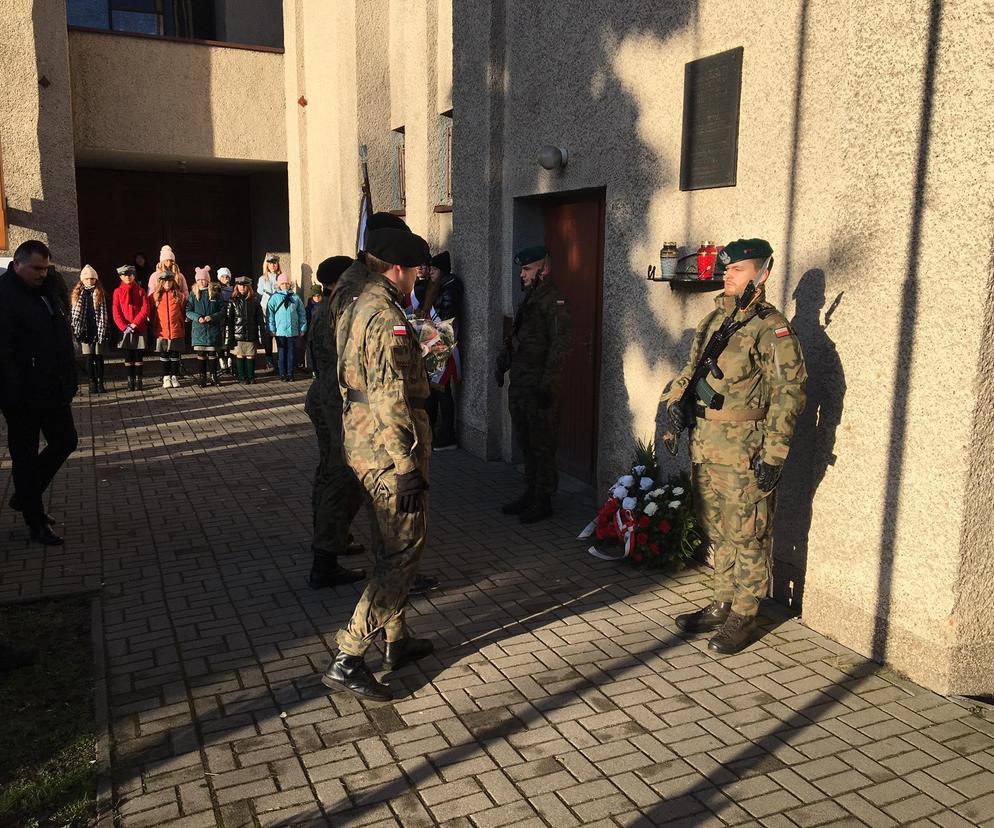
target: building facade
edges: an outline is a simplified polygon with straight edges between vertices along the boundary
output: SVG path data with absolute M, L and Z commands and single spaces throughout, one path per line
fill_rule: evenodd
M 695 326 L 716 294 L 646 280 L 666 241 L 690 253 L 702 242 L 762 235 L 777 251 L 767 297 L 784 310 L 799 334 L 809 367 L 808 403 L 779 492 L 774 597 L 801 610 L 808 625 L 942 693 L 979 694 L 994 691 L 994 542 L 989 509 L 994 450 L 991 269 L 992 137 L 985 106 L 994 88 L 991 54 L 975 48 L 994 28 L 981 4 L 937 0 L 748 4 L 727 0 L 528 2 L 521 0 L 217 0 L 211 5 L 162 0 L 161 14 L 132 16 L 114 0 L 68 0 L 43 0 L 0 0 L 13 30 L 5 40 L 0 103 L 9 114 L 0 139 L 9 251 L 28 236 L 48 239 L 58 264 L 71 272 L 86 259 L 102 270 L 169 241 L 187 272 L 203 262 L 256 272 L 264 250 L 279 250 L 302 287 L 325 256 L 354 252 L 359 190 L 358 146 L 366 146 L 374 209 L 396 211 L 437 250 L 449 249 L 467 288 L 463 336 L 465 379 L 459 395 L 461 445 L 482 458 L 515 458 L 504 392 L 493 382 L 491 364 L 517 300 L 512 251 L 543 239 L 554 251 L 554 276 L 569 298 L 576 329 L 561 427 L 560 463 L 572 478 L 601 492 L 629 461 L 634 442 L 656 434 L 658 393 L 684 361 Z M 741 62 L 732 178 L 721 187 L 681 188 L 687 64 L 736 50 Z M 538 160 L 544 146 L 563 148 L 567 163 L 546 170 Z

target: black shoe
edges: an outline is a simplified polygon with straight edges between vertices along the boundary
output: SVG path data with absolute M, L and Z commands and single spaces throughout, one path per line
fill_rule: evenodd
M 527 510 L 533 501 L 534 495 L 532 491 L 528 490 L 517 499 L 508 503 L 501 507 L 502 513 L 506 515 L 519 515 Z
M 136 380 L 134 376 L 129 376 L 128 379 L 127 389 L 132 392 L 136 390 Z
M 30 527 L 30 536 L 32 541 L 38 543 L 45 545 L 63 545 L 64 541 L 61 537 L 55 534 L 47 523 L 44 523 L 39 526 L 34 526 Z
M 308 584 L 312 589 L 316 589 L 352 583 L 363 580 L 366 576 L 364 569 L 348 569 L 336 564 L 333 569 L 319 570 L 312 567 L 309 577 Z
M 97 393 L 106 393 L 107 390 L 103 380 L 102 379 L 97 381 Z
M 0 643 L 0 674 L 33 664 L 37 653 L 33 650 L 16 648 L 6 644 Z
M 358 696 L 378 701 L 390 701 L 393 697 L 390 688 L 376 680 L 361 656 L 351 656 L 339 651 L 321 678 L 322 684 L 331 689 L 345 689 Z
M 718 653 L 730 655 L 740 652 L 750 643 L 751 638 L 757 627 L 755 617 L 742 616 L 731 612 L 720 630 L 709 642 L 709 649 Z
M 432 576 L 418 574 L 415 578 L 409 590 L 409 594 L 416 595 L 423 594 L 429 591 L 436 590 L 439 586 L 439 580 Z
M 96 380 L 89 380 L 89 393 L 94 394 L 98 393 L 98 386 Z
M 713 602 L 706 607 L 692 613 L 682 614 L 676 618 L 676 624 L 683 631 L 689 633 L 709 632 L 719 628 L 724 624 L 730 612 L 731 602 Z
M 206 373 L 205 375 L 201 375 L 201 378 L 198 384 L 200 388 L 204 388 L 208 387 L 209 383 Z
M 441 441 L 433 444 L 432 449 L 435 452 L 442 452 L 458 449 L 457 443 L 453 440 Z
M 553 512 L 549 498 L 545 498 L 534 501 L 524 512 L 520 514 L 518 519 L 520 524 L 530 524 L 538 522 L 551 516 Z
M 21 513 L 22 510 L 20 502 L 16 494 L 10 498 L 9 504 L 10 508 Z M 50 525 L 55 525 L 57 521 L 50 515 L 44 512 L 43 518 L 46 523 Z
M 143 378 L 141 375 L 137 375 L 135 382 L 136 386 L 136 390 L 141 391 L 143 390 Z
M 354 556 L 362 554 L 366 551 L 363 545 L 350 539 L 344 551 L 340 554 L 344 556 Z
M 406 665 L 414 662 L 432 653 L 434 649 L 432 641 L 428 639 L 422 639 L 407 637 L 399 641 L 386 643 L 384 652 L 383 665 L 386 670 L 396 670 Z
M 214 371 L 211 375 L 209 384 L 216 387 L 220 387 L 221 383 L 219 377 L 218 372 Z

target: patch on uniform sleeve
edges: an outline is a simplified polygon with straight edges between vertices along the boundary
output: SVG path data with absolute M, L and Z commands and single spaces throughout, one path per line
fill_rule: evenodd
M 394 325 L 392 329 L 395 336 L 407 336 L 408 332 L 406 325 Z
M 786 326 L 782 326 L 774 330 L 774 333 L 777 338 L 782 338 L 790 335 L 791 333 L 790 329 Z
M 566 301 L 563 297 L 563 299 L 558 299 L 556 300 L 556 304 L 560 306 L 564 306 L 566 305 Z

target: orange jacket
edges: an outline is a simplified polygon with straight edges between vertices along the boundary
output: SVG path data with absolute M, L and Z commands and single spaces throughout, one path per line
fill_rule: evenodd
M 181 293 L 177 290 L 163 292 L 160 301 L 155 307 L 154 324 L 155 334 L 159 339 L 185 339 L 185 300 Z

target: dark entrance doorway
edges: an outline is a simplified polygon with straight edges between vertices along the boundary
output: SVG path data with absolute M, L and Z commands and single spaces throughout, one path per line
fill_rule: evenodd
M 185 174 L 80 168 L 76 170 L 81 259 L 97 269 L 105 288 L 113 290 L 118 283 L 115 267 L 131 262 L 136 252 L 143 252 L 153 270 L 162 244 L 173 245 L 181 271 L 192 285 L 194 267 L 208 264 L 215 273 L 219 266 L 227 266 L 236 275 L 255 275 L 258 266 L 252 262 L 252 231 L 249 176 L 234 175 Z
M 594 483 L 596 471 L 601 331 L 605 199 L 603 189 L 587 193 L 574 193 L 541 201 L 546 245 L 552 255 L 552 274 L 557 286 L 566 296 L 572 320 L 572 348 L 564 366 L 562 390 L 558 460 L 560 470 L 585 482 Z

